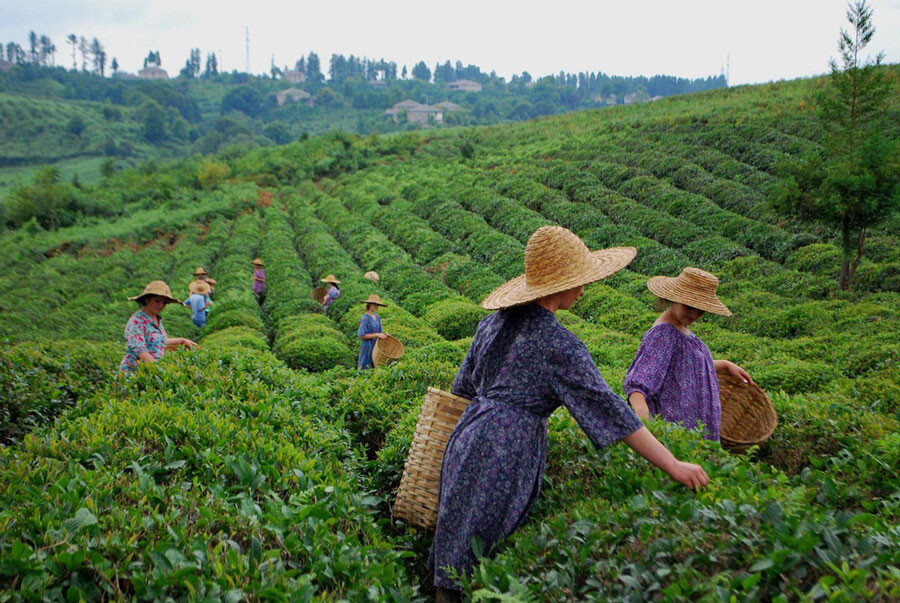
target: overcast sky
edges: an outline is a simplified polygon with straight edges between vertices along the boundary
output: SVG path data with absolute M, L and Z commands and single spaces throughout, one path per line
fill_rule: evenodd
M 69 33 L 101 40 L 110 58 L 116 57 L 121 69 L 136 72 L 150 49 L 160 51 L 163 68 L 175 77 L 193 48 L 218 54 L 220 69 L 246 71 L 245 30 L 250 33 L 250 70 L 255 73 L 268 72 L 273 56 L 276 66 L 293 65 L 298 58 L 314 50 L 320 57 L 324 73 L 332 53 L 393 60 L 401 67 L 425 60 L 429 67 L 446 60 L 475 64 L 506 78 L 527 69 L 534 77 L 560 72 L 601 71 L 611 75 L 671 75 L 693 78 L 722 74 L 729 56 L 731 84 L 756 83 L 826 73 L 829 59 L 836 56 L 839 30 L 847 26 L 844 0 L 634 0 L 611 2 L 604 0 L 528 2 L 465 0 L 374 2 L 370 0 L 302 2 L 255 0 L 239 3 L 220 0 L 35 0 L 5 3 L 0 15 L 0 43 L 15 41 L 27 49 L 28 31 L 49 35 L 57 47 L 57 64 L 71 65 L 71 50 L 65 39 Z M 900 0 L 873 0 L 877 32 L 869 49 L 884 52 L 887 62 L 900 62 Z

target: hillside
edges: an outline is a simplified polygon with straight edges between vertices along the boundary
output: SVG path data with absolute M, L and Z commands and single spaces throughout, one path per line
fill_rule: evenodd
M 874 231 L 853 292 L 837 292 L 838 252 L 831 233 L 781 221 L 764 200 L 779 159 L 818 145 L 819 132 L 806 100 L 818 79 L 677 96 L 648 104 L 571 113 L 512 125 L 361 136 L 333 133 L 288 144 L 150 164 L 112 174 L 83 192 L 101 201 L 105 210 L 60 229 L 44 230 L 34 222 L 0 236 L 7 269 L 0 277 L 0 336 L 10 343 L 0 355 L 0 527 L 0 589 L 10 598 L 227 598 L 413 600 L 432 594 L 423 567 L 431 537 L 391 519 L 390 511 L 426 387 L 448 388 L 483 312 L 477 304 L 495 286 L 521 273 L 525 241 L 538 226 L 558 223 L 576 232 L 592 248 L 633 244 L 640 252 L 628 269 L 594 286 L 560 321 L 584 341 L 606 380 L 617 393 L 643 333 L 658 315 L 645 280 L 692 264 L 716 273 L 733 318 L 706 316 L 694 327 L 716 356 L 736 360 L 768 391 L 780 416 L 776 434 L 751 457 L 731 456 L 697 434 L 654 421 L 648 426 L 680 457 L 703 463 L 713 483 L 698 495 L 683 490 L 620 444 L 595 452 L 564 408 L 551 416 L 548 466 L 542 496 L 525 526 L 466 585 L 483 600 L 505 595 L 542 601 L 676 599 L 738 600 L 896 599 L 900 591 L 900 221 L 896 216 Z M 169 307 L 164 316 L 169 335 L 198 338 L 205 351 L 169 354 L 128 381 L 114 381 L 124 323 L 135 308 L 123 301 L 153 279 L 164 278 L 181 297 L 196 265 L 203 265 L 219 283 L 208 326 L 199 333 L 182 308 Z M 361 300 L 372 292 L 386 300 L 383 325 L 408 347 L 400 364 L 362 374 L 353 371 Z M 343 280 L 342 295 L 326 318 L 309 293 L 329 272 Z M 266 263 L 269 296 L 261 308 L 250 293 L 250 261 L 256 256 Z M 369 269 L 382 275 L 378 284 L 361 277 Z
M 397 78 L 394 68 L 390 80 L 373 81 L 356 69 L 335 69 L 328 79 L 292 83 L 281 77 L 252 76 L 235 72 L 158 81 L 130 79 L 120 74 L 111 78 L 30 63 L 13 65 L 8 72 L 0 71 L 0 169 L 6 170 L 6 179 L 0 173 L 0 196 L 28 171 L 17 167 L 93 158 L 108 159 L 111 167 L 133 167 L 145 159 L 215 153 L 234 146 L 247 147 L 281 144 L 335 130 L 365 134 L 457 125 L 495 124 L 614 103 L 724 86 L 723 77 L 692 80 L 663 76 L 627 78 L 588 74 L 545 77 L 536 82 L 515 79 L 508 83 L 471 65 L 466 72 L 477 79 L 478 92 L 447 90 L 448 79 L 431 81 Z M 405 113 L 395 120 L 384 111 L 407 98 L 428 105 L 452 100 L 456 107 L 421 124 L 408 121 Z M 280 105 L 276 94 L 289 89 L 301 90 L 308 98 Z M 446 78 L 456 78 L 448 62 Z

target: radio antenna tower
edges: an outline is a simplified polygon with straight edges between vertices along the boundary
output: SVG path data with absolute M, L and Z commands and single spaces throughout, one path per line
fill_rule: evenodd
M 729 87 L 730 85 L 731 80 L 730 75 L 730 53 L 727 53 L 726 58 L 726 87 Z
M 249 27 L 246 27 L 246 72 L 250 74 L 250 46 Z

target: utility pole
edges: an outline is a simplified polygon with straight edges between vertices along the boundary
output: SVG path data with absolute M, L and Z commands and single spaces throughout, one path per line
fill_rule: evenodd
M 246 71 L 249 75 L 250 71 L 250 46 L 249 27 L 246 27 Z

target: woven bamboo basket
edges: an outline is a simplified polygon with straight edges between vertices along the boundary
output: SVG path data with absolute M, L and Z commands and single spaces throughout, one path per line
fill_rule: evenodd
M 717 372 L 722 409 L 720 440 L 723 447 L 734 453 L 743 453 L 752 446 L 762 444 L 771 436 L 777 425 L 777 415 L 773 405 L 767 395 L 758 385 L 745 383 L 740 379 L 723 370 Z
M 393 510 L 393 516 L 419 528 L 433 530 L 436 525 L 440 477 L 444 452 L 451 434 L 464 410 L 468 407 L 470 400 L 433 388 L 428 388 L 418 420 Z
M 405 349 L 403 344 L 399 340 L 392 336 L 388 335 L 385 339 L 377 339 L 372 354 L 373 365 L 376 367 L 398 361 L 403 356 Z
M 319 303 L 324 303 L 325 296 L 328 292 L 329 288 L 324 286 L 313 288 L 311 292 L 311 298 Z

